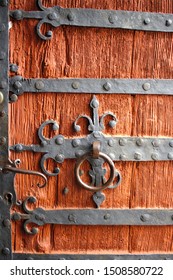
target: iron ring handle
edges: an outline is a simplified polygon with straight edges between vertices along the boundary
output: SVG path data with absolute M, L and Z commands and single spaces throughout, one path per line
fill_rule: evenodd
M 81 177 L 80 176 L 80 167 L 84 161 L 91 157 L 93 157 L 93 153 L 88 153 L 84 155 L 78 159 L 75 168 L 75 172 L 77 180 L 78 183 L 84 188 L 90 191 L 97 192 L 97 191 L 101 191 L 106 189 L 112 184 L 116 174 L 116 172 L 114 164 L 110 157 L 105 154 L 101 152 L 99 152 L 99 157 L 100 157 L 106 161 L 109 165 L 110 169 L 110 176 L 107 182 L 102 185 L 98 187 L 95 187 L 88 185 L 82 181 Z

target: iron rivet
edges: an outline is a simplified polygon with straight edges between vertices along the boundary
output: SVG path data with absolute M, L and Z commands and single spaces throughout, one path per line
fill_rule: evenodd
M 11 223 L 9 219 L 5 219 L 3 222 L 3 225 L 6 227 L 10 227 Z
M 173 153 L 169 153 L 168 155 L 168 159 L 173 160 Z
M 106 82 L 103 86 L 104 90 L 109 91 L 111 88 L 111 84 L 108 82 Z
M 74 15 L 71 13 L 70 12 L 67 16 L 67 19 L 70 21 L 74 21 Z
M 36 220 L 39 221 L 44 222 L 45 220 L 45 216 L 42 214 L 36 214 L 35 217 Z
M 159 147 L 160 143 L 160 141 L 158 140 L 154 140 L 152 143 L 153 146 L 155 147 Z
M 144 83 L 142 86 L 145 91 L 146 91 L 150 90 L 151 86 L 150 83 Z
M 7 85 L 6 81 L 1 81 L 0 84 L 0 88 L 3 89 L 7 86 Z
M 20 214 L 16 213 L 15 212 L 12 216 L 12 219 L 15 221 L 20 221 L 21 219 L 21 218 Z
M 81 140 L 78 139 L 74 139 L 72 142 L 72 146 L 75 147 L 77 147 L 81 145 Z
M 158 160 L 159 159 L 159 155 L 157 153 L 153 153 L 151 156 L 152 159 L 154 160 Z
M 10 97 L 10 101 L 12 102 L 16 102 L 18 100 L 18 96 L 16 94 L 12 94 Z
M 73 82 L 72 85 L 73 90 L 74 89 L 78 89 L 79 87 L 79 82 Z
M 123 161 L 124 160 L 126 160 L 126 155 L 121 155 L 120 154 L 119 159 Z
M 80 151 L 76 151 L 75 155 L 77 158 L 82 156 L 83 155 L 83 151 L 79 150 Z
M 113 139 L 109 139 L 108 141 L 108 145 L 111 147 L 113 147 L 114 143 L 115 143 Z
M 115 160 L 115 154 L 111 153 L 110 152 L 109 157 L 113 160 Z
M 54 123 L 52 129 L 53 127 L 54 132 L 55 131 L 59 129 L 59 125 L 56 123 Z M 62 135 L 62 137 L 63 137 L 63 136 Z
M 52 38 L 51 37 L 53 36 L 53 32 L 49 30 L 49 31 L 46 32 L 46 37 Z
M 62 154 L 60 154 L 55 157 L 56 162 L 61 163 L 64 161 L 64 155 Z
M 140 219 L 142 222 L 146 222 L 150 220 L 150 215 L 149 214 L 145 214 L 140 216 Z
M 136 142 L 136 143 L 138 146 L 142 146 L 143 144 L 143 139 L 138 139 Z
M 120 147 L 121 146 L 125 146 L 127 142 L 125 139 L 120 139 L 119 142 Z
M 0 117 L 4 117 L 5 115 L 5 111 L 0 111 Z
M 112 15 L 111 14 L 108 18 L 109 22 L 112 24 L 114 24 L 114 19 Z
M 0 145 L 2 145 L 6 144 L 6 138 L 4 137 L 0 137 Z
M 37 81 L 35 84 L 35 88 L 38 90 L 42 90 L 44 87 L 44 83 L 41 81 Z
M 134 159 L 139 160 L 141 160 L 142 159 L 142 155 L 140 153 L 136 153 L 135 152 Z
M 53 20 L 57 20 L 58 19 L 58 15 L 54 12 L 49 14 L 48 15 L 48 19 Z
M 165 25 L 168 27 L 172 25 L 172 21 L 173 20 L 169 19 L 167 21 L 166 19 Z
M 23 150 L 23 146 L 20 144 L 16 144 L 15 147 L 15 151 L 18 152 L 22 152 Z
M 10 254 L 10 249 L 8 248 L 3 248 L 2 250 L 2 254 L 7 256 L 8 255 Z
M 67 195 L 69 192 L 69 190 L 66 186 L 63 190 L 63 195 Z
M 8 5 L 8 0 L 1 0 L 0 2 L 0 6 L 5 7 Z
M 5 52 L 2 52 L 1 50 L 0 55 L 0 60 L 4 60 L 5 58 Z
M 64 137 L 63 136 L 59 136 L 55 139 L 55 143 L 58 145 L 62 145 L 64 142 Z
M 23 14 L 21 10 L 15 10 L 12 15 L 14 19 L 19 20 L 23 19 Z
M 79 125 L 75 125 L 74 128 L 74 129 L 76 132 L 80 132 L 81 128 Z
M 6 25 L 2 24 L 0 26 L 0 32 L 3 32 L 5 30 L 5 26 Z
M 13 86 L 14 86 L 14 88 L 18 90 L 22 88 L 22 85 L 20 81 L 16 81 Z
M 14 64 L 11 64 L 10 67 L 10 71 L 16 73 L 18 70 L 18 65 Z
M 107 220 L 109 220 L 111 217 L 111 215 L 107 213 L 107 214 L 104 215 L 104 219 Z
M 147 19 L 144 19 L 144 24 L 147 25 L 150 23 L 150 19 L 149 18 L 145 18 Z
M 173 148 L 173 141 L 170 141 L 169 144 L 169 146 Z
M 71 223 L 72 222 L 76 223 L 76 216 L 74 214 L 70 214 L 68 217 L 68 219 Z
M 2 104 L 4 100 L 4 96 L 2 92 L 0 92 L 0 104 Z
M 117 122 L 114 120 L 112 120 L 109 122 L 109 126 L 112 128 L 114 128 L 115 127 Z
M 60 172 L 60 168 L 56 167 L 54 170 L 54 173 L 59 174 Z
M 93 135 L 94 138 L 99 138 L 101 136 L 100 132 L 94 132 Z
M 41 144 L 42 147 L 45 147 L 48 143 L 46 141 L 42 141 Z

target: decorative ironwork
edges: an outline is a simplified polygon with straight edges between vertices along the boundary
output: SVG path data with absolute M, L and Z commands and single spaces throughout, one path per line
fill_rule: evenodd
M 140 12 L 113 10 L 99 10 L 95 9 L 73 8 L 62 8 L 59 6 L 51 7 L 47 8 L 43 6 L 41 0 L 37 0 L 37 4 L 41 11 L 30 11 L 16 10 L 10 11 L 10 16 L 17 20 L 28 19 L 37 19 L 41 21 L 37 25 L 36 31 L 40 38 L 44 40 L 48 40 L 52 38 L 53 32 L 49 30 L 45 35 L 41 33 L 41 28 L 44 23 L 49 24 L 54 27 L 58 27 L 62 25 L 89 27 L 113 28 L 117 28 L 135 30 L 153 31 L 160 32 L 173 32 L 173 14 L 156 13 L 144 12 Z
M 4 167 L 9 164 L 8 139 L 8 113 L 9 91 L 9 86 L 8 73 L 9 63 L 8 65 L 9 58 L 8 47 L 9 43 L 8 28 L 8 2 L 0 1 L 0 260 L 12 259 L 11 236 L 11 232 L 10 209 L 12 204 L 15 200 L 16 196 L 14 188 L 14 173 L 4 174 L 1 172 Z
M 42 92 L 43 93 L 55 92 L 56 93 L 78 93 L 111 94 L 139 94 L 155 95 L 153 94 L 162 95 L 173 95 L 173 80 L 169 79 L 97 79 L 91 78 L 69 79 L 71 78 L 63 79 L 26 79 L 20 76 L 15 76 L 10 78 L 10 82 L 9 85 L 11 94 L 10 101 L 16 101 L 17 97 L 21 95 L 25 92 L 32 93 Z
M 16 212 L 12 214 L 12 219 L 15 221 L 25 220 L 24 225 L 24 231 L 30 235 L 34 235 L 38 233 L 38 229 L 35 226 L 28 230 L 28 224 L 34 224 L 38 226 L 42 226 L 46 224 L 71 225 L 106 225 L 104 226 L 113 225 L 124 225 L 147 226 L 151 225 L 154 226 L 158 226 L 173 225 L 173 209 L 102 209 L 98 210 L 94 209 L 74 209 L 52 210 L 45 210 L 42 208 L 37 208 L 33 210 L 30 210 L 27 205 L 29 201 L 29 203 L 36 203 L 36 197 L 28 197 L 23 203 L 24 214 Z

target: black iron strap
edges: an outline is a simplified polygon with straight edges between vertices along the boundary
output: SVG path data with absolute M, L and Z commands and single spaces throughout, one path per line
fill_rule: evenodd
M 93 79 L 87 78 L 73 79 L 68 78 L 66 79 L 26 79 L 20 76 L 15 76 L 10 78 L 9 87 L 12 94 L 10 97 L 11 101 L 17 101 L 17 96 L 21 95 L 25 92 L 34 93 L 40 93 L 38 92 L 47 93 L 53 92 L 60 93 L 78 93 L 109 94 L 146 94 L 153 95 L 151 94 L 164 95 L 173 95 L 173 80 L 169 79 Z
M 62 8 L 59 6 L 52 7 L 47 8 L 43 6 L 41 0 L 37 0 L 37 4 L 41 11 L 30 11 L 14 10 L 10 12 L 10 16 L 17 20 L 28 19 L 36 19 L 40 20 L 37 26 L 37 33 L 41 39 L 46 40 L 51 39 L 53 34 L 52 31 L 48 31 L 44 36 L 41 31 L 41 26 L 45 23 L 49 24 L 54 27 L 58 27 L 62 25 L 77 26 L 85 27 L 116 28 L 135 30 L 153 31 L 162 32 L 173 32 L 173 15 L 171 14 L 158 13 L 142 12 L 124 11 L 116 10 L 117 11 L 111 10 L 83 9 L 81 8 Z

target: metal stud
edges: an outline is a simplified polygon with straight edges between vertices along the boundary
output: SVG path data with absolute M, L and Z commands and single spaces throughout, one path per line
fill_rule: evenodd
M 12 94 L 10 97 L 10 101 L 12 102 L 16 102 L 18 100 L 18 96 L 16 94 Z
M 111 215 L 107 213 L 108 214 L 104 215 L 104 219 L 107 220 L 109 220 L 111 217 Z
M 126 140 L 122 138 L 122 139 L 119 140 L 119 144 L 120 146 L 124 146 L 128 143 L 127 142 Z
M 114 19 L 112 15 L 109 15 L 108 19 L 111 24 L 114 24 Z
M 143 140 L 139 138 L 136 142 L 137 146 L 142 146 L 143 144 Z
M 119 156 L 119 159 L 123 161 L 127 159 L 126 155 L 123 154 Z
M 6 143 L 6 138 L 4 137 L 0 137 L 0 145 L 5 145 Z
M 72 146 L 75 147 L 76 147 L 80 146 L 81 142 L 82 141 L 78 139 L 74 139 L 72 142 Z
M 10 254 L 10 249 L 8 248 L 3 248 L 2 250 L 2 254 L 7 256 L 8 255 Z
M 49 16 L 47 16 L 49 20 L 57 20 L 58 19 L 58 15 L 54 12 L 49 14 L 47 15 Z
M 113 139 L 109 139 L 108 141 L 108 145 L 111 147 L 113 147 L 113 146 L 115 143 Z
M 74 89 L 78 89 L 79 87 L 79 82 L 73 82 L 72 85 L 73 90 Z
M 150 83 L 144 83 L 142 86 L 145 91 L 146 91 L 150 90 L 151 86 Z
M 22 152 L 23 150 L 23 146 L 21 144 L 17 144 L 15 147 L 15 151 L 18 152 Z
M 46 32 L 46 37 L 52 38 L 51 37 L 53 36 L 53 32 L 50 30 Z
M 0 2 L 0 6 L 5 7 L 8 5 L 8 0 L 1 0 Z
M 3 219 L 3 223 L 4 227 L 10 227 L 11 223 L 9 219 L 5 219 L 4 221 Z
M 109 91 L 111 88 L 111 84 L 108 82 L 106 82 L 103 86 L 104 90 Z
M 172 25 L 172 21 L 173 20 L 169 19 L 167 21 L 166 19 L 165 25 L 168 27 Z
M 153 153 L 151 156 L 152 159 L 154 160 L 158 160 L 159 159 L 159 155 L 157 153 Z
M 147 19 L 144 19 L 144 24 L 147 25 L 150 23 L 150 19 L 149 18 L 145 18 Z
M 139 153 L 135 153 L 134 158 L 136 160 L 141 160 L 142 159 L 142 155 Z
M 76 223 L 76 216 L 74 214 L 70 214 L 68 217 L 68 220 L 71 222 Z
M 141 215 L 140 219 L 142 222 L 146 222 L 150 220 L 150 215 L 148 214 L 143 214 L 145 215 Z
M 168 159 L 173 160 L 173 153 L 169 153 L 168 155 Z
M 4 96 L 2 92 L 0 92 L 0 104 L 2 104 L 4 100 Z
M 60 154 L 56 156 L 55 159 L 58 163 L 62 163 L 64 160 L 64 155 L 62 154 Z
M 62 136 L 58 136 L 55 141 L 56 144 L 58 145 L 62 145 L 64 142 L 64 137 Z
M 155 147 L 159 147 L 160 143 L 160 141 L 156 139 L 152 142 L 152 145 Z
M 14 88 L 18 90 L 22 88 L 22 83 L 20 81 L 16 81 L 13 86 L 14 86 Z
M 0 111 L 0 117 L 4 117 L 5 115 L 5 111 Z
M 41 81 L 37 81 L 35 84 L 35 88 L 39 90 L 42 90 L 44 87 L 44 83 Z
M 74 15 L 71 13 L 70 12 L 67 16 L 67 19 L 70 21 L 74 21 Z
M 170 147 L 173 148 L 173 141 L 170 141 L 169 144 Z

